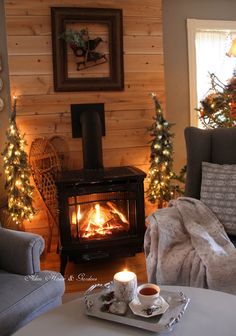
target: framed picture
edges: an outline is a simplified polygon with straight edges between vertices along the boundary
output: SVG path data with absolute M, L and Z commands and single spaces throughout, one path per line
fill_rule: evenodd
M 124 86 L 123 45 L 123 30 L 122 9 L 87 8 L 69 7 L 51 7 L 52 38 L 54 85 L 55 91 L 84 91 L 123 90 Z

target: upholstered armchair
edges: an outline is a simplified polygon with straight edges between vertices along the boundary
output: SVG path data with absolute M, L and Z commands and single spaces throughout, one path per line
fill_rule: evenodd
M 144 241 L 148 281 L 153 283 L 171 285 L 179 285 L 208 288 L 236 294 L 236 285 L 235 281 L 236 275 L 236 206 L 236 128 L 203 130 L 193 127 L 186 127 L 185 132 L 187 155 L 187 177 L 185 193 L 185 197 L 181 197 L 176 200 L 172 200 L 166 208 L 158 209 L 147 218 L 147 228 Z
M 40 256 L 44 248 L 44 241 L 41 236 L 34 234 L 16 231 L 0 228 L 0 336 L 7 336 L 12 335 L 15 331 L 41 314 L 55 307 L 61 303 L 61 298 L 64 292 L 64 280 L 60 273 L 49 271 L 40 271 Z
M 207 162 L 224 165 L 222 164 L 236 165 L 236 127 L 230 128 L 221 128 L 205 130 L 194 127 L 187 127 L 185 130 L 185 135 L 187 155 L 187 177 L 185 189 L 185 196 L 200 199 L 202 176 L 202 162 Z M 231 241 L 236 245 L 236 236 L 228 234 Z

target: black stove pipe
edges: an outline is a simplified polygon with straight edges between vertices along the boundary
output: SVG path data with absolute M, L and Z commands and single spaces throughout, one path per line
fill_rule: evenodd
M 101 119 L 97 111 L 93 110 L 85 110 L 80 113 L 80 119 L 82 135 L 83 159 L 84 169 L 99 169 L 103 168 L 102 140 L 102 128 Z

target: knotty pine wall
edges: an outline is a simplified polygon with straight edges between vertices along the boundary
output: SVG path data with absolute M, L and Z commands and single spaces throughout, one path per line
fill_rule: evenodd
M 162 30 L 162 15 L 161 0 L 79 0 L 65 0 L 5 0 L 5 4 L 10 76 L 11 94 L 18 96 L 17 121 L 21 131 L 25 133 L 29 147 L 32 140 L 37 137 L 56 137 L 55 142 L 63 153 L 65 158 L 63 165 L 65 169 L 75 169 L 82 168 L 81 139 L 72 139 L 71 129 L 70 104 L 81 103 L 105 103 L 106 136 L 103 140 L 103 150 L 104 166 L 113 166 L 134 165 L 147 172 L 149 163 L 150 148 L 148 142 L 150 138 L 146 128 L 152 123 L 154 110 L 150 92 L 157 92 L 159 98 L 164 105 L 164 76 Z M 76 7 L 74 6 L 97 8 L 121 8 L 123 12 L 125 89 L 121 92 L 69 92 L 55 93 L 53 86 L 53 79 L 50 6 Z M 47 224 L 46 217 L 42 210 L 31 223 L 26 225 L 26 229 L 47 235 Z M 146 214 L 150 213 L 153 207 L 146 203 Z M 36 206 L 40 211 L 40 205 L 37 200 Z

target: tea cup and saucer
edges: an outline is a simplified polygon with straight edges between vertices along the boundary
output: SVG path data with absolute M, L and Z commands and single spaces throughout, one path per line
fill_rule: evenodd
M 144 317 L 150 317 L 162 314 L 167 310 L 169 306 L 167 302 L 161 297 L 160 292 L 160 288 L 157 284 L 145 283 L 147 284 L 140 285 L 137 289 L 137 295 L 135 299 L 129 304 L 129 306 L 134 314 Z

